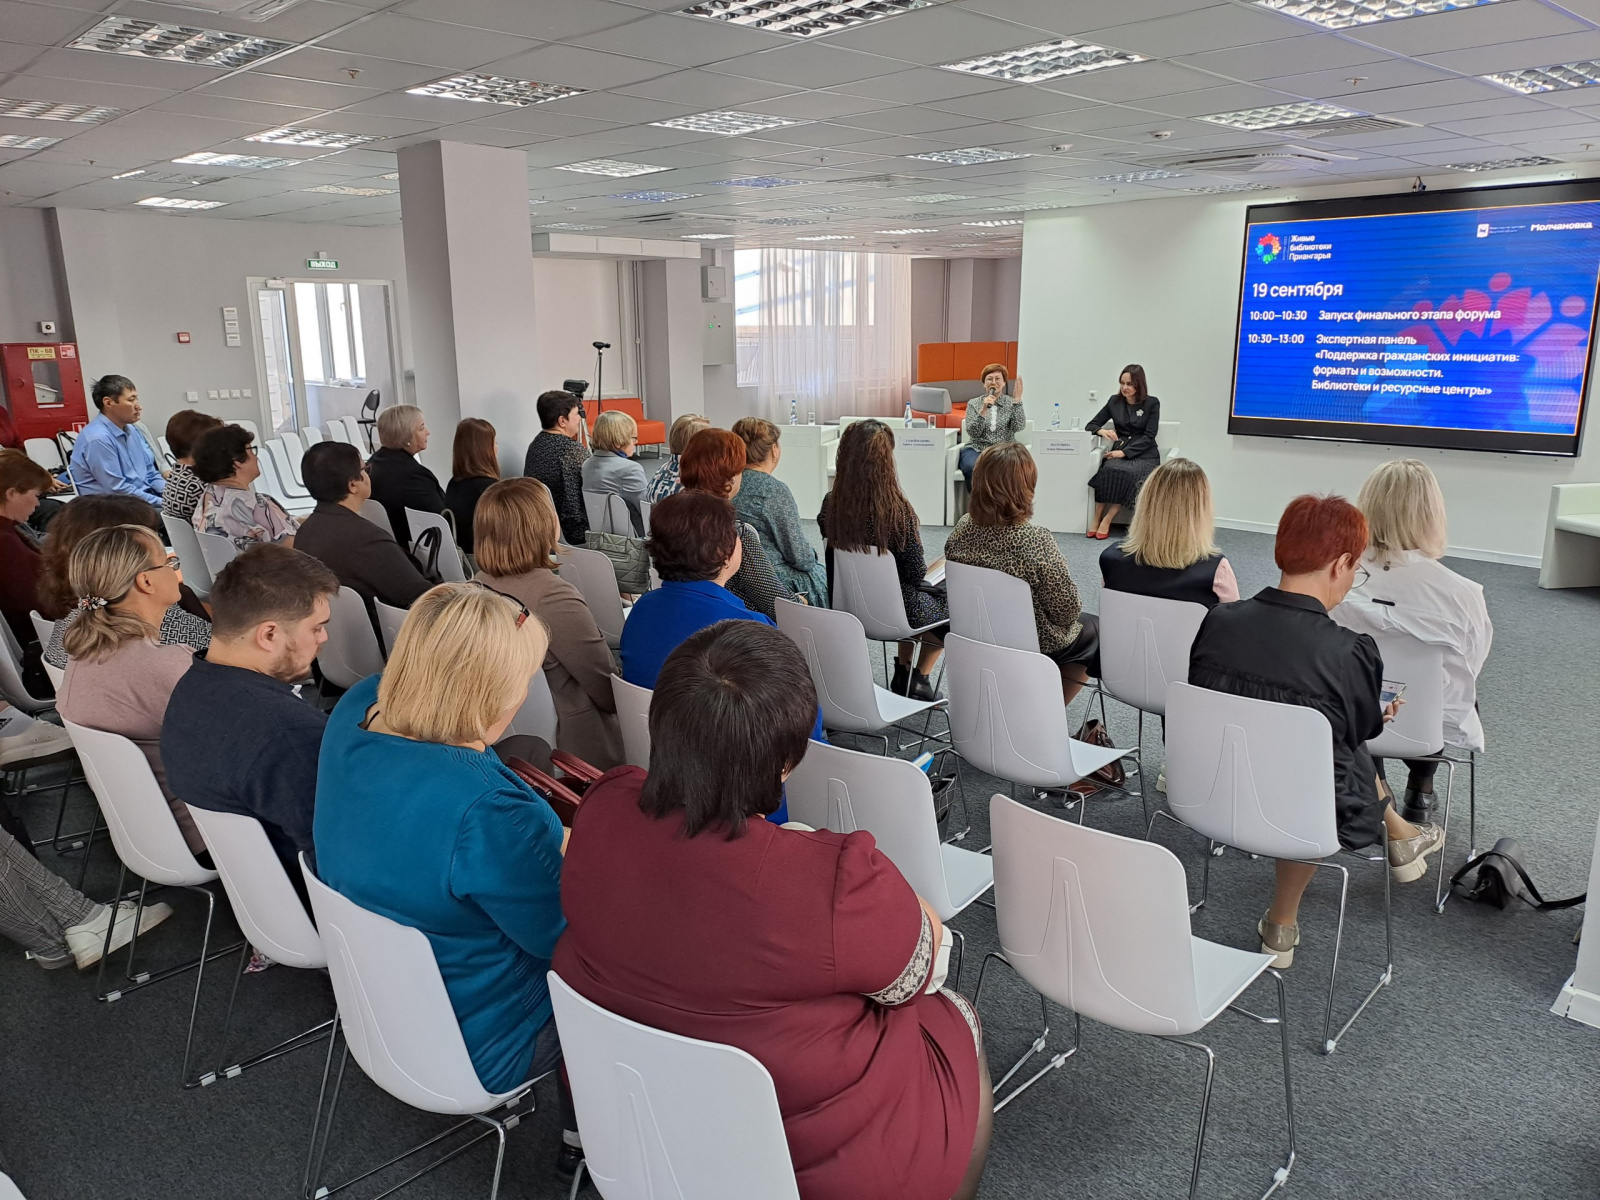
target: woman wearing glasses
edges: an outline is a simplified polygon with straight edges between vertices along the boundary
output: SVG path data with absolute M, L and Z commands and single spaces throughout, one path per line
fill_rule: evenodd
M 313 834 L 321 880 L 357 904 L 421 931 L 429 939 L 477 1076 L 486 1090 L 504 1092 L 555 1069 L 561 1057 L 545 978 L 557 939 L 565 927 L 559 898 L 564 834 L 553 808 L 498 759 L 492 748 L 507 730 L 548 650 L 546 629 L 520 602 L 478 584 L 454 582 L 433 587 L 413 604 L 381 676 L 368 677 L 345 693 L 329 718 L 320 752 Z M 563 1147 L 557 1169 L 570 1178 L 579 1156 L 575 1119 L 563 1086 Z
M 64 632 L 64 645 L 69 658 L 57 703 L 59 713 L 70 722 L 130 738 L 143 751 L 191 851 L 206 848 L 185 805 L 168 791 L 159 745 L 165 713 L 173 687 L 192 664 L 194 651 L 190 646 L 159 644 L 159 631 L 170 608 L 178 602 L 181 577 L 176 556 L 169 555 L 159 539 L 144 526 L 120 525 L 92 532 L 75 547 L 69 565 L 69 579 L 77 598 L 78 616 Z
M 204 434 L 194 450 L 193 472 L 203 484 L 191 521 L 199 532 L 229 537 L 240 551 L 259 541 L 292 547 L 299 524 L 273 497 L 256 491 L 253 486 L 261 473 L 253 434 L 239 425 L 223 425 Z

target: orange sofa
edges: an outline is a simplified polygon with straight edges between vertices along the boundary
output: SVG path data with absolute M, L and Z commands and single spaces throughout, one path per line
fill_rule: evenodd
M 1016 375 L 1018 342 L 961 342 L 957 343 L 922 343 L 917 346 L 915 382 L 933 384 L 955 381 L 977 381 L 984 366 L 997 362 L 1004 364 L 1012 377 Z M 965 416 L 965 402 L 953 403 L 951 414 L 916 413 L 934 426 L 960 428 Z
M 648 419 L 644 415 L 642 400 L 635 397 L 606 397 L 603 408 L 607 411 L 624 411 L 633 417 L 638 427 L 637 444 L 641 446 L 652 445 L 664 445 L 667 440 L 667 426 L 664 422 Z M 591 396 L 584 403 L 588 427 L 591 433 L 600 410 L 600 402 Z

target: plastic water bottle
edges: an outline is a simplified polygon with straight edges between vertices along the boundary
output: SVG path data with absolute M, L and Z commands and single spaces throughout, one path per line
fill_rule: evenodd
M 911 428 L 913 421 L 913 411 L 909 400 L 906 404 L 904 412 L 904 427 Z
M 1051 426 L 1052 430 L 1061 430 L 1061 411 L 1059 402 L 1055 402 L 1053 406 L 1053 416 Z
M 789 423 L 792 426 L 797 425 L 799 421 L 797 405 L 797 401 L 792 397 L 790 406 Z

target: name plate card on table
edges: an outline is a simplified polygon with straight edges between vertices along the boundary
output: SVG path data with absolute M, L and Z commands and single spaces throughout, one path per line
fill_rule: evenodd
M 1035 435 L 1035 453 L 1040 454 L 1055 455 L 1066 454 L 1081 456 L 1086 453 L 1081 435 L 1073 436 L 1073 432 L 1049 431 Z
M 910 450 L 932 450 L 942 448 L 945 440 L 936 430 L 928 429 L 924 430 L 911 429 L 896 431 L 896 444 L 898 448 Z

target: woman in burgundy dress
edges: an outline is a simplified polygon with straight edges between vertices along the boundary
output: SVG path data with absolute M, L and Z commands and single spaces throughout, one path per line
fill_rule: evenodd
M 772 1076 L 803 1200 L 890 1197 L 900 1200 L 968 1200 L 976 1194 L 992 1129 L 992 1094 L 974 1011 L 963 997 L 929 985 L 943 928 L 867 832 L 843 834 L 778 827 L 760 819 L 780 803 L 782 781 L 804 754 L 817 708 L 812 680 L 799 650 L 779 631 L 755 622 L 728 621 L 691 635 L 665 662 L 657 681 L 650 712 L 652 771 L 618 767 L 590 788 L 575 820 L 561 878 L 566 925 L 552 967 L 576 991 L 614 1013 L 672 1033 L 737 1046 L 760 1060 Z

